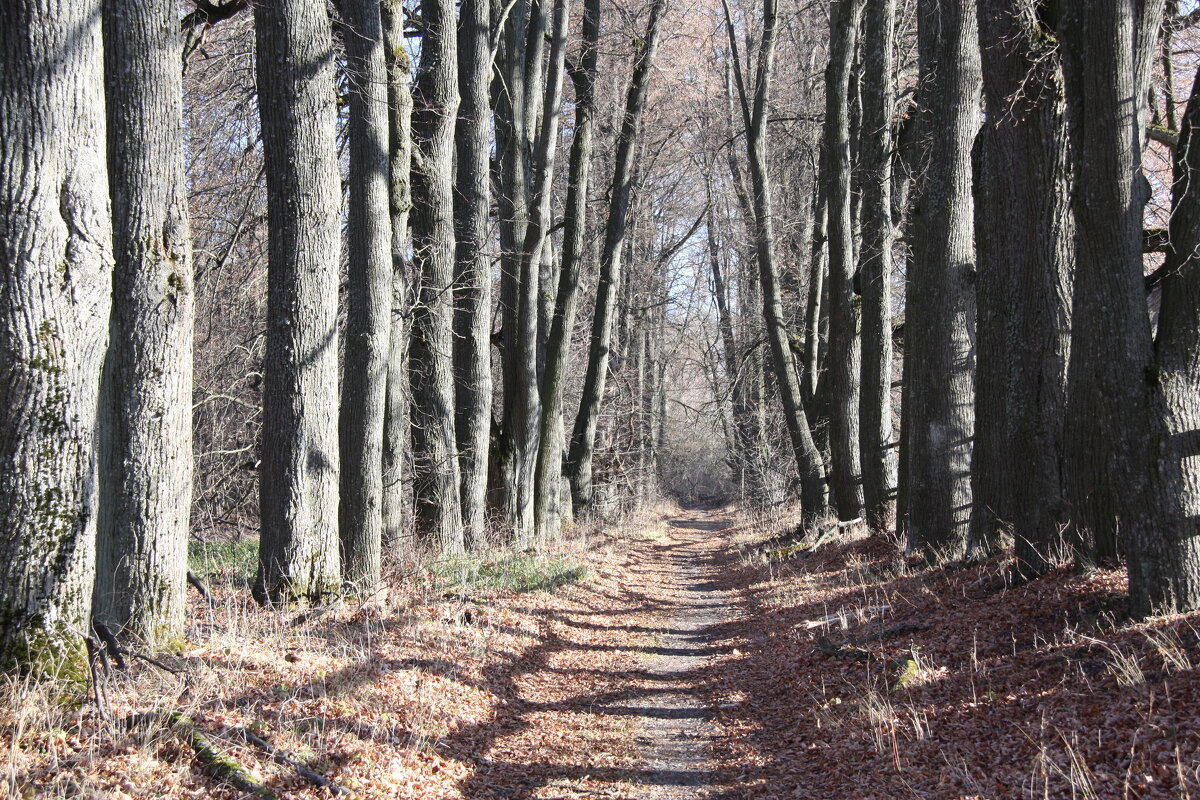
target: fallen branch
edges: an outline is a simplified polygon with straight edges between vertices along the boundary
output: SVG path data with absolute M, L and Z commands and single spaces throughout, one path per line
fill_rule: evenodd
M 210 608 L 216 605 L 215 600 L 206 584 L 194 573 L 189 570 L 186 577 L 188 584 L 192 586 L 199 592 Z
M 871 606 L 853 611 L 847 611 L 829 615 L 815 620 L 806 621 L 801 625 L 806 629 L 810 629 L 827 626 L 842 619 L 853 614 L 867 614 L 890 610 L 891 605 L 882 605 L 878 606 Z
M 211 770 L 214 777 L 241 791 L 264 800 L 280 800 L 276 794 L 253 778 L 245 767 L 219 749 L 206 734 L 201 731 L 191 719 L 177 711 L 137 714 L 125 719 L 124 724 L 130 730 L 144 730 L 158 724 L 174 733 L 193 750 L 198 760 Z
M 250 743 L 261 749 L 276 763 L 293 768 L 300 776 L 317 785 L 329 789 L 334 795 L 350 795 L 348 790 L 300 762 L 291 754 L 286 751 L 280 750 L 247 728 L 241 728 L 238 732 Z

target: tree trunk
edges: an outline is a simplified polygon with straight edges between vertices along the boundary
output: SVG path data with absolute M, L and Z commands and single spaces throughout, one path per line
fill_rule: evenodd
M 460 482 L 455 433 L 453 359 L 453 286 L 455 255 L 453 177 L 455 123 L 459 105 L 455 7 L 453 0 L 422 0 L 424 31 L 414 100 L 412 189 L 414 201 L 412 220 L 414 261 L 420 278 L 419 299 L 414 311 L 410 363 L 413 397 L 412 422 L 417 536 L 449 554 L 465 549 L 460 507 Z
M 455 318 L 456 429 L 461 471 L 462 520 L 471 549 L 484 549 L 487 544 L 487 494 L 492 405 L 491 333 L 492 329 L 492 259 L 488 253 L 491 201 L 490 147 L 491 143 L 489 90 L 492 56 L 490 41 L 490 0 L 466 0 L 461 7 L 458 35 L 459 53 L 459 84 L 463 96 L 457 124 L 456 219 L 457 248 L 455 286 Z
M 600 274 L 590 341 L 588 362 L 579 410 L 576 418 L 568 461 L 574 508 L 577 513 L 590 505 L 592 497 L 592 465 L 597 424 L 607 377 L 614 308 L 621 281 L 621 262 L 628 220 L 633 178 L 633 155 L 657 47 L 665 0 L 652 0 L 647 31 L 636 59 L 617 145 L 615 166 L 610 193 L 610 205 L 600 266 Z
M 100 507 L 93 616 L 151 648 L 161 647 L 182 637 L 186 606 L 187 545 L 193 473 L 191 423 L 194 298 L 182 137 L 181 37 L 175 1 L 129 2 L 106 2 L 104 21 L 109 180 L 113 217 L 113 304 L 99 420 Z
M 932 561 L 960 558 L 966 550 L 971 503 L 970 470 L 974 417 L 973 412 L 975 315 L 972 180 L 972 147 L 979 124 L 980 65 L 974 0 L 921 0 L 918 12 L 920 79 L 918 92 L 919 122 L 928 153 L 913 219 L 913 254 L 909 268 L 906 319 L 906 348 L 911 348 L 910 370 L 905 376 L 906 423 L 910 426 L 908 445 L 908 530 L 911 543 Z
M 1067 521 L 1062 468 L 1067 354 L 1070 334 L 1070 288 L 1073 259 L 1070 178 L 1060 69 L 1050 34 L 1041 27 L 1035 0 L 981 0 L 978 14 L 982 52 L 986 122 L 979 135 L 975 193 L 978 249 L 976 427 L 972 480 L 974 506 L 971 523 L 972 555 L 979 558 L 995 550 L 997 532 L 1009 527 L 1014 535 L 1018 568 L 1026 576 L 1043 574 L 1063 552 L 1062 530 Z
M 558 536 L 561 523 L 557 510 L 560 506 L 565 438 L 562 408 L 567 363 L 576 310 L 576 299 L 587 231 L 587 200 L 592 158 L 600 15 L 600 0 L 585 0 L 582 35 L 582 48 L 578 67 L 571 71 L 575 92 L 575 121 L 569 168 L 568 186 L 564 217 L 563 249 L 554 311 L 548 336 L 541 391 L 542 410 L 541 439 L 538 454 L 534 512 L 539 540 L 550 540 Z
M 267 351 L 264 368 L 264 414 L 260 490 L 261 525 L 258 573 L 254 596 L 262 603 L 317 603 L 340 590 L 340 562 L 338 542 L 337 308 L 340 249 L 340 196 L 336 149 L 331 26 L 324 4 L 310 0 L 282 0 L 255 6 L 258 88 L 268 199 L 269 246 Z
M 1062 47 L 1070 138 L 1075 161 L 1076 262 L 1067 397 L 1065 465 L 1072 520 L 1082 559 L 1116 557 L 1120 529 L 1129 561 L 1131 600 L 1135 611 L 1149 611 L 1145 588 L 1157 584 L 1155 542 L 1156 517 L 1151 424 L 1152 343 L 1142 272 L 1141 146 L 1139 112 L 1146 94 L 1137 92 L 1134 13 L 1130 3 L 1072 5 L 1062 23 Z
M 531 27 L 538 28 L 540 13 L 539 0 L 515 0 L 505 24 L 502 47 L 498 60 L 495 100 L 497 201 L 500 254 L 500 306 L 502 326 L 502 399 L 498 444 L 499 476 L 505 522 L 515 534 L 524 521 L 521 492 L 528 422 L 525 413 L 530 397 L 524 382 L 536 366 L 536 352 L 524 348 L 532 331 L 536 340 L 536 319 L 521 318 L 523 297 L 531 289 L 522 273 L 522 244 L 527 229 L 530 201 L 530 144 L 528 115 L 536 115 L 526 83 L 531 65 L 540 70 L 539 60 L 528 61 L 526 51 L 531 42 L 540 47 L 537 37 L 531 35 Z
M 855 300 L 852 282 L 855 270 L 854 231 L 852 211 L 850 114 L 850 79 L 864 0 L 838 0 L 831 10 L 830 58 L 825 74 L 826 109 L 824 127 L 825 165 L 829 170 L 821 179 L 829 192 L 829 234 L 830 352 L 829 356 L 831 407 L 830 421 L 831 483 L 833 500 L 840 519 L 846 521 L 862 517 L 863 497 L 859 447 L 859 409 L 861 353 L 858 327 L 861 311 Z
M 382 12 L 389 111 L 389 199 L 391 238 L 391 318 L 387 367 L 383 453 L 382 521 L 384 543 L 391 544 L 401 541 L 410 512 L 410 498 L 405 485 L 405 470 L 409 461 L 411 438 L 409 411 L 408 347 L 411 304 L 408 283 L 409 214 L 411 209 L 410 183 L 412 138 L 411 133 L 412 99 L 410 85 L 410 62 L 405 45 L 402 0 L 383 0 Z
M 509 418 L 514 460 L 512 474 L 514 483 L 511 487 L 515 542 L 520 548 L 533 543 L 537 529 L 535 507 L 538 449 L 541 439 L 542 410 L 538 371 L 538 352 L 539 288 L 541 281 L 541 265 L 547 254 L 554 170 L 562 102 L 562 88 L 568 32 L 570 0 L 554 0 L 549 69 L 545 76 L 539 127 L 533 157 L 528 220 L 519 257 L 520 286 L 517 315 L 520 357 L 517 366 L 513 416 Z
M 350 89 L 349 118 L 350 172 L 349 180 L 348 289 L 345 357 L 340 413 L 341 461 L 341 490 L 339 516 L 344 581 L 363 594 L 371 593 L 380 580 L 383 518 L 383 450 L 393 284 L 391 251 L 389 117 L 387 71 L 379 0 L 344 0 L 346 67 Z
M 0 522 L 0 667 L 21 667 L 34 674 L 85 680 L 87 667 L 79 633 L 87 629 L 93 589 L 97 494 L 93 436 L 109 322 L 112 252 L 107 175 L 100 1 L 86 0 L 65 4 L 42 1 L 5 4 L 0 11 L 0 161 L 0 260 L 3 266 L 0 302 Z
M 733 55 L 745 126 L 754 199 L 755 243 L 760 276 L 764 318 L 785 416 L 800 479 L 802 509 L 806 520 L 810 522 L 826 512 L 828 501 L 824 466 L 813 440 L 804 407 L 800 384 L 783 315 L 775 253 L 774 225 L 772 215 L 772 188 L 768 171 L 766 136 L 766 115 L 777 30 L 777 0 L 763 0 L 763 30 L 757 64 L 757 77 L 752 107 L 741 77 L 735 34 L 727 1 L 725 5 L 727 29 Z
M 892 202 L 893 158 L 892 119 L 895 109 L 895 91 L 893 83 L 893 52 L 895 36 L 895 0 L 878 0 L 868 3 L 863 22 L 864 75 L 862 96 L 863 118 L 861 137 L 863 182 L 862 241 L 859 270 L 862 293 L 862 355 L 860 415 L 860 451 L 866 521 L 874 532 L 889 530 L 895 523 L 896 459 L 893 437 L 891 376 L 893 355 L 891 306 L 894 232 L 891 211 Z
M 1200 607 L 1200 318 L 1196 315 L 1200 304 L 1200 80 L 1196 80 L 1182 124 L 1176 159 L 1173 211 L 1171 218 L 1171 244 L 1164 267 L 1166 271 L 1156 344 L 1157 366 L 1163 394 L 1165 441 L 1162 471 L 1167 480 L 1164 507 L 1174 515 L 1165 531 L 1167 561 L 1161 569 L 1165 584 L 1154 591 L 1152 602 L 1184 612 Z

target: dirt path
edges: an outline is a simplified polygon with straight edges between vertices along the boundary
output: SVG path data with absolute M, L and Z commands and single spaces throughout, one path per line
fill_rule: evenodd
M 550 614 L 542 653 L 512 680 L 514 698 L 495 726 L 513 731 L 497 737 L 462 793 L 467 797 L 562 798 L 627 798 L 631 800 L 696 800 L 722 797 L 729 780 L 714 770 L 709 757 L 714 730 L 703 697 L 710 659 L 728 647 L 719 640 L 732 599 L 719 583 L 726 553 L 720 530 L 732 524 L 731 518 L 713 513 L 689 512 L 673 516 L 652 536 L 626 543 L 623 552 L 603 565 L 607 572 L 569 596 L 573 603 Z M 515 784 L 517 788 L 497 792 L 494 786 Z

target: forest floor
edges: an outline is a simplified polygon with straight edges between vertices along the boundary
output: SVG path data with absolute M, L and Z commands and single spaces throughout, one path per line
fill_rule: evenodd
M 626 798 L 644 800 L 720 798 L 1200 797 L 1200 616 L 1135 623 L 1120 619 L 1123 573 L 1109 569 L 1078 577 L 1066 567 L 1019 587 L 1007 580 L 1003 559 L 968 568 L 924 569 L 904 556 L 893 541 L 852 531 L 815 550 L 790 538 L 787 522 L 750 522 L 730 512 L 669 510 L 615 530 L 582 535 L 542 563 L 545 580 L 490 585 L 479 577 L 503 567 L 403 576 L 390 594 L 320 612 L 262 612 L 236 582 L 218 583 L 216 607 L 196 603 L 185 646 L 160 660 L 178 675 L 142 662 L 102 679 L 104 715 L 88 692 L 10 681 L 0 698 L 0 747 L 6 790 L 12 797 L 235 798 L 259 784 L 261 797 L 452 798 Z M 186 731 L 201 733 L 214 753 L 245 766 L 244 789 L 227 788 Z M 296 771 L 299 762 L 335 783 L 322 788 Z M 255 737 L 292 761 L 272 760 Z

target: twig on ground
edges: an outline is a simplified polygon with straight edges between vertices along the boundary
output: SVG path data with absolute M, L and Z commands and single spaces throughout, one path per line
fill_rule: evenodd
M 319 786 L 329 788 L 334 795 L 349 795 L 350 791 L 300 762 L 291 754 L 275 747 L 270 743 L 247 728 L 240 728 L 239 732 L 248 742 L 261 749 L 277 763 L 294 769 L 298 775 Z

